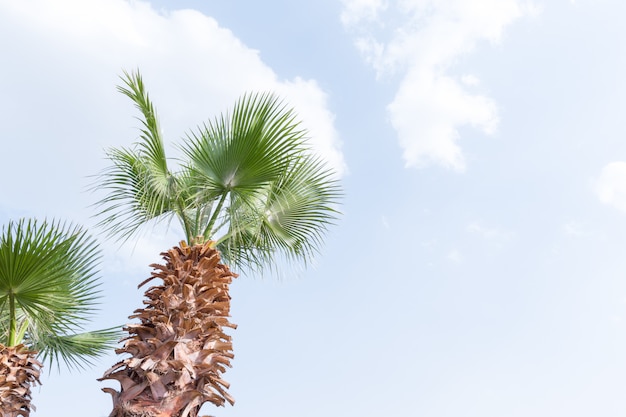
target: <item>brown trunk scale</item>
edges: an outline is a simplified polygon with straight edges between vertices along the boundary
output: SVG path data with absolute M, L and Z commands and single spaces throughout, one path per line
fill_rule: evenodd
M 213 248 L 212 242 L 190 246 L 182 241 L 179 246 L 162 253 L 166 265 L 152 264 L 153 270 L 151 277 L 141 283 L 139 287 L 156 278 L 161 279 L 163 284 L 148 288 L 145 293 L 144 308 L 136 310 L 130 319 L 139 319 L 141 323 L 128 325 L 123 329 L 129 333 L 122 348 L 116 350 L 117 354 L 129 353 L 130 357 L 121 361 L 108 370 L 100 380 L 116 380 L 121 384 L 120 392 L 108 387 L 102 390 L 112 395 L 113 407 L 110 417 L 197 417 L 202 405 L 207 401 L 221 407 L 228 401 L 232 406 L 234 400 L 226 391 L 230 385 L 220 378 L 233 357 L 231 337 L 224 333 L 224 327 L 237 328 L 228 319 L 230 312 L 229 284 L 238 276 L 231 272 L 228 267 L 220 262 L 219 252 Z
M 41 384 L 39 378 L 42 365 L 36 358 L 37 352 L 29 350 L 22 344 L 12 347 L 8 347 L 0 344 L 0 417 L 29 417 L 31 411 L 36 409 L 31 403 L 31 387 L 37 384 Z

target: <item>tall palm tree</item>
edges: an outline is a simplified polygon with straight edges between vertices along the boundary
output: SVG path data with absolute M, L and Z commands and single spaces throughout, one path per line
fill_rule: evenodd
M 81 331 L 93 312 L 98 299 L 96 267 L 99 258 L 96 242 L 78 227 L 54 222 L 22 219 L 4 226 L 0 235 L 0 415 L 4 417 L 29 417 L 31 409 L 31 386 L 38 384 L 42 362 L 57 363 L 63 362 L 71 368 L 80 367 L 91 364 L 92 359 L 112 348 L 120 333 L 111 329 L 89 332 Z
M 222 261 L 234 268 L 259 272 L 268 267 L 273 270 L 282 261 L 308 261 L 317 252 L 327 228 L 337 217 L 335 206 L 342 192 L 333 172 L 311 153 L 306 143 L 306 133 L 300 126 L 293 111 L 272 94 L 247 94 L 238 100 L 231 112 L 220 116 L 189 133 L 180 146 L 183 158 L 174 165 L 166 157 L 155 110 L 139 73 L 124 73 L 119 91 L 130 98 L 141 113 L 140 137 L 133 147 L 111 149 L 106 153 L 111 165 L 99 175 L 95 188 L 106 193 L 98 203 L 100 224 L 110 235 L 122 240 L 130 239 L 145 224 L 174 219 L 179 220 L 184 240 L 163 254 L 164 264 L 153 264 L 153 274 L 139 286 L 157 278 L 162 282 L 146 290 L 146 305 L 129 318 L 141 321 L 125 328 L 129 335 L 123 347 L 116 352 L 131 355 L 113 366 L 102 378 L 120 381 L 120 391 L 104 388 L 113 398 L 112 417 L 195 417 L 206 401 L 219 406 L 235 402 L 227 392 L 228 383 L 220 378 L 233 357 L 231 339 L 223 327 L 236 327 L 228 321 L 230 307 L 229 284 L 236 275 Z

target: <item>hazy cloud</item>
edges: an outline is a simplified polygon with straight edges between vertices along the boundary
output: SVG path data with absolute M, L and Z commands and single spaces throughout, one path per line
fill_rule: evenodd
M 565 223 L 562 227 L 562 231 L 566 236 L 575 237 L 582 237 L 588 235 L 585 229 L 580 223 L 573 221 Z
M 621 211 L 626 212 L 626 162 L 622 161 L 616 161 L 608 164 L 604 167 L 595 183 L 595 190 L 596 194 L 602 203 L 609 205 Z
M 379 76 L 399 74 L 401 79 L 395 98 L 388 106 L 390 120 L 397 132 L 406 165 L 410 167 L 418 167 L 435 163 L 460 171 L 466 167 L 462 151 L 457 143 L 459 138 L 458 127 L 470 125 L 488 134 L 494 133 L 498 122 L 497 106 L 491 98 L 465 89 L 478 85 L 480 80 L 475 75 L 467 74 L 459 78 L 451 75 L 449 70 L 459 56 L 471 53 L 479 41 L 498 42 L 505 27 L 518 18 L 527 14 L 536 13 L 538 9 L 531 4 L 516 0 L 452 0 L 444 2 L 433 0 L 403 0 L 389 1 L 343 0 L 342 22 L 354 36 L 356 45 L 368 63 L 375 68 Z

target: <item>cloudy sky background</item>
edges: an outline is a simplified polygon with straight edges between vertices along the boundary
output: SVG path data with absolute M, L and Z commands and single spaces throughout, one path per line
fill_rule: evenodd
M 86 192 L 90 178 L 104 167 L 103 148 L 130 145 L 137 137 L 134 106 L 115 90 L 122 70 L 140 69 L 158 111 L 169 151 L 176 156 L 175 144 L 184 133 L 230 107 L 243 91 L 275 91 L 296 107 L 317 149 L 340 174 L 346 191 L 341 222 L 331 232 L 314 269 L 279 280 L 243 275 L 233 286 L 235 361 L 225 376 L 237 401 L 234 407 L 202 409 L 215 416 L 356 416 L 485 417 L 622 416 L 626 407 L 626 51 L 625 3 L 615 0 L 392 0 L 246 1 L 0 0 L 0 223 L 26 216 L 67 219 L 93 229 L 93 194 Z M 136 289 L 161 251 L 177 243 L 182 236 L 177 229 L 152 231 L 123 247 L 102 238 L 103 305 L 93 328 L 121 324 L 141 303 L 141 292 Z M 118 359 L 112 354 L 84 373 L 46 369 L 43 386 L 34 390 L 35 417 L 107 416 L 111 401 L 96 379 Z

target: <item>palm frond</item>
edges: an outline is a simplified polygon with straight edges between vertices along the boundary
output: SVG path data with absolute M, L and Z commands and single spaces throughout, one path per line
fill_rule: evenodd
M 233 113 L 219 118 L 190 134 L 183 148 L 199 181 L 198 186 L 207 190 L 216 190 L 215 194 L 208 194 L 208 198 L 214 198 L 224 192 L 235 190 L 256 189 L 258 185 L 274 180 L 282 171 L 297 147 L 303 141 L 303 133 L 293 121 L 292 111 L 287 110 L 274 95 L 245 95 L 235 106 Z
M 100 355 L 105 348 L 111 346 L 113 333 L 111 329 L 88 333 L 72 338 L 66 335 L 76 333 L 92 316 L 99 297 L 96 269 L 100 256 L 96 242 L 80 227 L 56 221 L 39 222 L 32 219 L 22 219 L 16 222 L 10 222 L 1 230 L 0 239 L 0 343 L 10 345 L 24 342 L 31 348 L 43 351 L 53 359 L 62 358 L 65 362 L 80 361 L 80 355 L 88 357 Z M 91 353 L 80 352 L 80 346 L 85 348 L 92 347 Z M 76 352 L 81 354 L 74 360 L 70 356 Z
M 132 100 L 144 118 L 138 118 L 142 124 L 139 139 L 131 149 L 111 149 L 107 151 L 107 157 L 111 164 L 97 176 L 92 188 L 94 190 L 104 190 L 109 193 L 95 204 L 100 210 L 95 216 L 101 219 L 98 225 L 104 228 L 110 236 L 115 236 L 120 240 L 125 240 L 135 235 L 139 228 L 153 219 L 161 220 L 184 210 L 179 205 L 179 190 L 178 179 L 168 168 L 163 142 L 160 132 L 156 112 L 143 83 L 141 76 L 138 72 L 130 74 L 125 72 L 122 78 L 124 84 L 117 89 Z
M 38 224 L 35 220 L 21 220 L 17 222 L 11 222 L 4 228 L 0 237 L 0 298 L 12 298 L 15 305 L 26 317 L 40 329 L 51 329 L 51 320 L 61 314 L 69 327 L 92 307 L 98 294 L 95 278 L 96 266 L 99 260 L 99 252 L 95 241 L 77 226 L 66 225 L 56 222 Z M 3 303 L 6 312 L 9 303 Z
M 303 155 L 274 182 L 269 185 L 263 193 L 258 194 L 256 199 L 234 199 L 230 208 L 230 221 L 228 233 L 219 240 L 219 247 L 227 260 L 237 266 L 256 269 L 260 266 L 270 264 L 271 259 L 278 255 L 287 260 L 304 262 L 313 257 L 322 243 L 323 234 L 339 215 L 336 206 L 342 194 L 339 184 L 333 177 L 333 173 L 318 159 L 310 155 Z
M 189 135 L 183 149 L 189 160 L 188 168 L 194 181 L 195 198 L 198 206 L 216 202 L 215 209 L 203 232 L 205 239 L 211 239 L 217 230 L 213 227 L 227 198 L 248 199 L 282 175 L 290 162 L 299 151 L 304 139 L 304 131 L 300 128 L 293 111 L 285 106 L 278 98 L 270 94 L 249 94 L 242 97 L 236 104 L 232 112 L 218 118 Z
M 58 334 L 53 334 L 39 335 L 37 341 L 32 345 L 35 350 L 39 351 L 42 362 L 46 362 L 50 365 L 56 363 L 58 369 L 62 361 L 69 369 L 83 369 L 87 366 L 93 366 L 93 360 L 102 355 L 113 350 L 117 341 L 124 336 L 119 327 L 68 335 Z
M 111 163 L 98 177 L 98 182 L 94 184 L 94 189 L 106 189 L 109 193 L 96 204 L 101 210 L 95 215 L 101 219 L 97 226 L 103 227 L 110 236 L 117 236 L 120 240 L 125 240 L 136 234 L 139 228 L 151 220 L 161 218 L 168 214 L 173 214 L 173 201 L 172 197 L 175 179 L 172 175 L 168 180 L 170 184 L 164 185 L 161 178 L 155 175 L 150 166 L 136 150 L 122 149 L 109 149 L 107 156 Z
M 142 124 L 141 135 L 141 139 L 138 143 L 142 155 L 151 166 L 153 172 L 158 173 L 159 178 L 167 179 L 169 173 L 168 169 L 166 156 L 155 109 L 144 86 L 143 79 L 138 71 L 133 73 L 124 72 L 122 79 L 124 86 L 118 86 L 118 91 L 130 98 L 135 104 L 136 108 L 142 113 L 143 118 L 137 118 Z
M 342 194 L 338 182 L 332 178 L 334 173 L 326 168 L 322 162 L 314 157 L 307 155 L 297 161 L 278 181 L 273 184 L 265 202 L 261 226 L 258 232 L 258 240 L 266 242 L 261 246 L 274 246 L 281 249 L 287 255 L 296 259 L 304 261 L 317 250 L 322 243 L 322 238 L 329 225 L 333 224 L 339 214 L 336 207 Z

